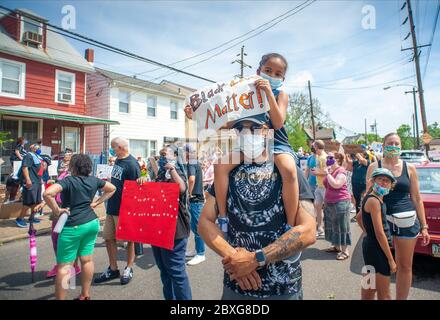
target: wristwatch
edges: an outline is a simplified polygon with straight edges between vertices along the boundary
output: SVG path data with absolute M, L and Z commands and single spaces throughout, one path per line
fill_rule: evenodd
M 264 253 L 261 249 L 259 249 L 255 251 L 256 257 L 256 259 L 260 267 L 262 267 L 266 265 L 266 257 Z
M 427 229 L 427 231 L 429 227 L 428 224 L 425 224 L 421 226 L 420 230 Z

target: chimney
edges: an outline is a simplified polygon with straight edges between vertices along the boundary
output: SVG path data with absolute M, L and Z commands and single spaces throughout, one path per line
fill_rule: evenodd
M 89 48 L 85 50 L 85 58 L 92 66 L 94 62 L 94 50 L 90 48 Z

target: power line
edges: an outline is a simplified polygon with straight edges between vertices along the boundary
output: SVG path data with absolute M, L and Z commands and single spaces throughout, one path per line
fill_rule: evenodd
M 342 88 L 329 87 L 315 86 L 315 85 L 312 87 L 317 88 L 329 90 L 359 90 L 373 88 L 381 86 L 388 84 L 397 82 L 411 78 L 413 78 L 413 76 L 409 76 L 411 77 L 407 77 L 395 80 L 382 83 L 368 86 L 360 87 Z
M 51 31 L 73 39 L 79 41 L 90 44 L 103 49 L 129 57 L 135 59 L 165 68 L 172 70 L 177 73 L 182 73 L 192 77 L 200 79 L 208 82 L 215 83 L 215 81 L 175 68 L 142 56 L 136 54 L 113 46 L 104 43 L 68 30 L 64 30 L 64 29 L 51 24 L 45 22 L 46 26 L 55 29 L 55 30 L 48 29 L 46 30 Z M 0 5 L 0 9 L 6 10 L 13 14 L 14 11 L 6 7 Z M 36 20 L 31 16 L 23 13 L 23 15 L 33 20 Z M 11 14 L 5 13 L 9 16 L 17 20 L 19 19 Z M 30 23 L 32 22 L 26 22 L 32 25 L 40 27 L 40 24 Z
M 438 2 L 436 14 L 435 16 L 433 28 L 430 40 L 427 54 L 426 59 L 425 65 L 423 73 L 423 78 L 425 77 L 429 61 L 432 45 L 433 45 L 434 37 L 436 30 L 438 20 L 440 12 L 440 0 L 438 0 Z

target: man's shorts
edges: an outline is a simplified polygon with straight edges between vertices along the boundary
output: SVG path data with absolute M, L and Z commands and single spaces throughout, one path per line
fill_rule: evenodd
M 33 183 L 30 189 L 27 189 L 25 185 L 23 186 L 22 195 L 23 201 L 23 205 L 26 206 L 30 207 L 31 206 L 36 205 L 42 202 L 42 185 L 39 183 Z
M 77 257 L 82 257 L 92 255 L 93 253 L 96 240 L 99 230 L 99 219 L 95 219 L 91 221 L 77 226 L 69 227 L 65 226 L 59 236 L 57 244 L 57 264 L 74 262 Z
M 118 220 L 119 216 L 111 215 L 107 214 L 106 217 L 103 230 L 103 236 L 104 240 L 116 240 L 116 229 L 118 225 Z
M 320 187 L 318 186 L 315 191 L 315 204 L 322 204 L 324 203 L 325 195 L 325 191 L 326 191 L 325 187 Z

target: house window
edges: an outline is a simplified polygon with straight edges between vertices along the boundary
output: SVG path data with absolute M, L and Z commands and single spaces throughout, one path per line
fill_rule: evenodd
M 36 20 L 26 17 L 22 16 L 22 22 L 23 20 L 22 29 L 22 33 L 29 32 L 27 31 L 34 33 L 42 35 L 42 30 L 41 23 Z
M 24 99 L 25 95 L 25 64 L 5 59 L 0 59 L 0 96 L 15 98 Z
M 129 113 L 129 92 L 120 90 L 119 93 L 119 112 L 122 113 Z
M 144 140 L 130 139 L 129 142 L 130 153 L 134 155 L 137 159 L 137 157 L 141 157 L 144 159 L 146 159 L 151 156 L 155 156 L 157 152 L 157 142 L 153 140 Z
M 150 145 L 149 156 L 156 156 L 157 154 L 157 142 L 152 140 L 150 140 Z
M 178 103 L 175 101 L 171 100 L 170 105 L 170 118 L 173 119 L 178 119 Z
M 62 71 L 56 69 L 56 74 L 55 91 L 56 95 L 55 100 L 58 103 L 75 104 L 75 74 Z
M 147 99 L 147 113 L 148 117 L 156 117 L 157 101 L 156 97 L 154 96 L 148 96 Z

